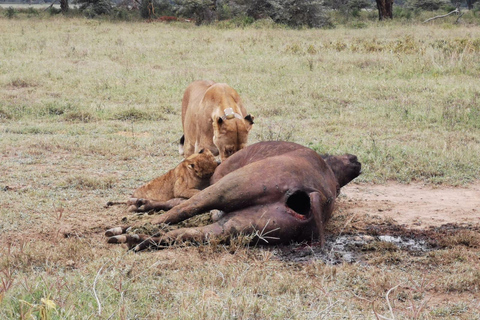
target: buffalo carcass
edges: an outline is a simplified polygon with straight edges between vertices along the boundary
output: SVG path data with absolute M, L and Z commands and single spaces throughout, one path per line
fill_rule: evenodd
M 183 228 L 171 231 L 161 236 L 125 234 L 127 227 L 119 227 L 107 230 L 108 243 L 126 243 L 135 250 L 141 250 L 150 246 L 171 244 L 176 242 L 187 241 L 205 242 L 211 237 L 219 237 L 226 239 L 239 234 L 257 234 L 256 240 L 262 240 L 271 244 L 317 239 L 324 245 L 325 237 L 325 225 L 331 217 L 335 200 L 341 188 L 359 175 L 361 170 L 361 165 L 355 155 L 329 156 L 323 158 L 311 149 L 291 142 L 272 141 L 257 143 L 239 151 L 223 162 L 217 168 L 211 179 L 211 185 L 189 199 L 165 213 L 155 217 L 152 221 L 153 224 L 169 223 L 174 224 L 214 209 L 224 211 L 224 216 L 214 223 L 201 227 Z

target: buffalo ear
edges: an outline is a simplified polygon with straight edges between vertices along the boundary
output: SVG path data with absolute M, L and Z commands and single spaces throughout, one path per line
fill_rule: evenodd
M 254 123 L 254 117 L 249 114 L 243 118 L 248 121 L 252 126 Z

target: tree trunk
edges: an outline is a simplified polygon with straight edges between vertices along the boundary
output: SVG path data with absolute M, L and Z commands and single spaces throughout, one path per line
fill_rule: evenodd
M 472 0 L 467 0 L 467 6 L 469 10 L 472 10 L 473 9 L 473 5 L 474 1 Z
M 64 13 L 68 12 L 69 8 L 68 0 L 60 0 L 60 5 L 62 13 Z
M 376 0 L 377 6 L 379 13 L 379 20 L 390 19 L 394 18 L 393 17 L 393 0 Z

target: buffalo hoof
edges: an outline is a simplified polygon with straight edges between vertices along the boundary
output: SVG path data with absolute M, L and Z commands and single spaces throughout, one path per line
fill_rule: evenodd
M 116 227 L 106 230 L 105 235 L 105 236 L 110 237 L 123 234 L 129 231 L 130 227 Z

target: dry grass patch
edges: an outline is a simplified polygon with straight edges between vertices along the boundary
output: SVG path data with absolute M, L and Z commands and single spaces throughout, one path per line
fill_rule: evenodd
M 321 318 L 473 319 L 479 317 L 477 264 L 479 254 L 477 229 L 427 230 L 421 235 L 397 225 L 393 219 L 380 218 L 378 208 L 362 216 L 353 216 L 348 200 L 342 201 L 329 228 L 329 246 L 345 238 L 354 259 L 334 247 L 323 253 L 314 243 L 275 247 L 246 246 L 249 234 L 232 240 L 229 245 L 213 240 L 207 244 L 134 254 L 120 247 L 105 244 L 103 230 L 134 218 L 121 207 L 102 208 L 108 200 L 125 200 L 136 187 L 176 166 L 181 159 L 176 149 L 181 133 L 181 98 L 187 85 L 198 78 L 230 83 L 241 95 L 255 120 L 249 143 L 261 140 L 289 140 L 311 147 L 321 153 L 337 154 L 346 152 L 356 154 L 364 166 L 360 182 L 382 182 L 388 180 L 444 185 L 464 185 L 480 177 L 478 83 L 480 56 L 478 52 L 478 27 L 432 25 L 374 25 L 363 29 L 299 30 L 264 28 L 225 29 L 177 24 L 108 22 L 55 16 L 49 19 L 0 19 L 0 50 L 6 63 L 0 63 L 0 294 L 0 319 L 40 318 L 40 311 L 53 301 L 52 318 L 189 319 L 262 318 L 316 319 Z M 384 234 L 428 241 L 428 251 L 416 251 L 379 240 Z

